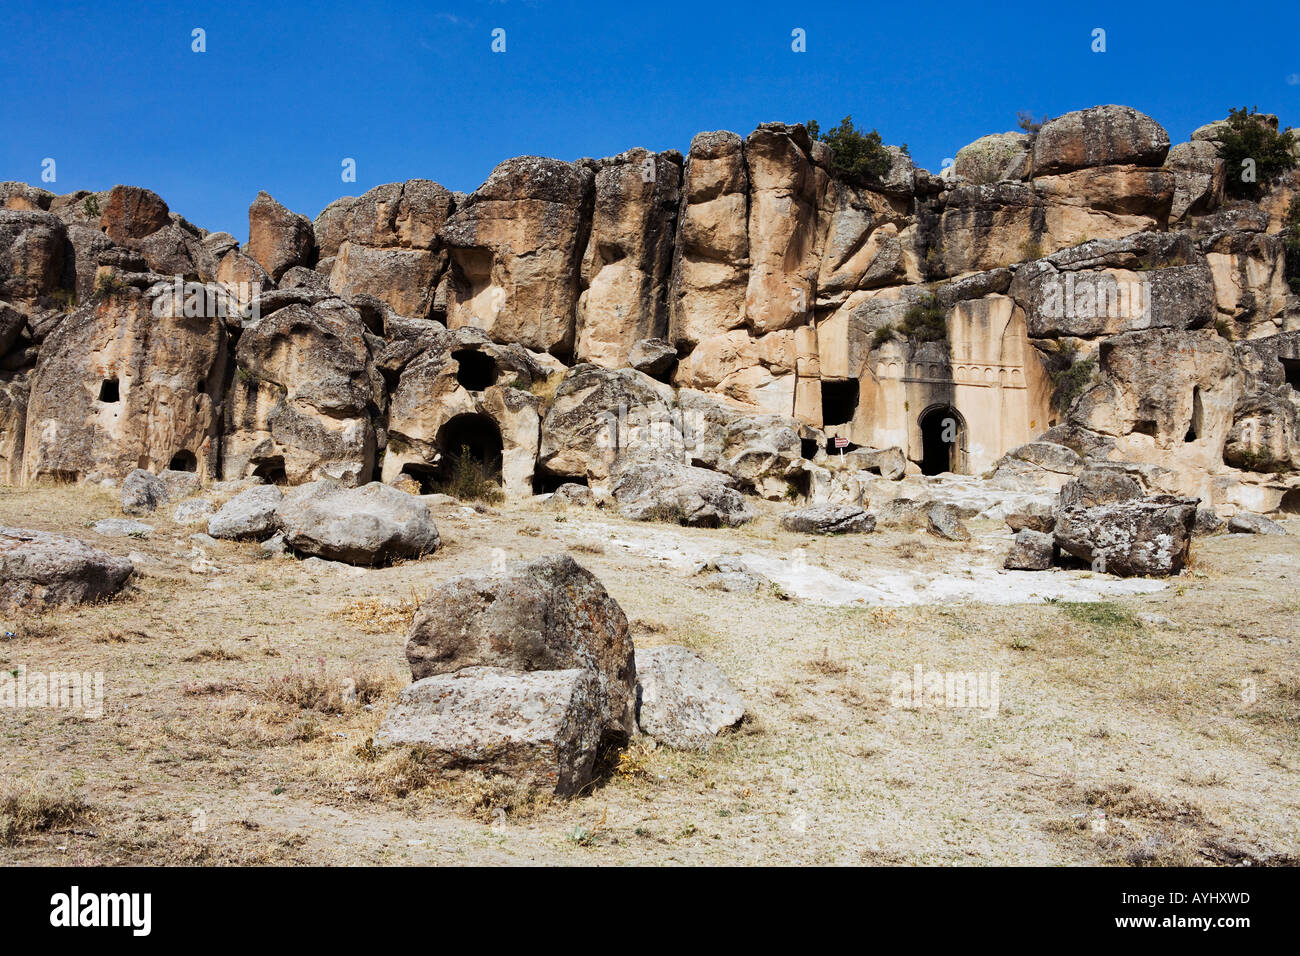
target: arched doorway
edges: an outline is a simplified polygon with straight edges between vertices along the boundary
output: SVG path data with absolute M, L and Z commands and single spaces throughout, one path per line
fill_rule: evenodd
M 918 422 L 922 444 L 920 464 L 923 475 L 935 475 L 947 472 L 960 473 L 963 465 L 965 438 L 965 421 L 951 405 L 942 404 L 929 407 L 919 417 Z
M 435 443 L 439 454 L 436 478 L 454 494 L 458 494 L 457 488 L 466 491 L 488 482 L 500 485 L 502 478 L 502 438 L 497 424 L 486 415 L 469 413 L 456 416 L 448 421 L 439 429 Z

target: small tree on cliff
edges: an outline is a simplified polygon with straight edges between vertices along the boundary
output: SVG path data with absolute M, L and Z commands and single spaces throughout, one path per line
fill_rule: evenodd
M 814 120 L 807 122 L 806 127 L 811 137 L 828 145 L 833 151 L 832 169 L 841 180 L 856 185 L 865 185 L 880 182 L 889 172 L 893 159 L 875 128 L 868 133 L 854 126 L 851 116 L 846 116 L 839 126 L 822 135 L 819 123 Z M 902 151 L 907 153 L 907 147 L 903 144 Z
M 1297 144 L 1295 132 L 1289 127 L 1280 132 L 1264 121 L 1255 108 L 1230 109 L 1226 127 L 1218 136 L 1222 144 L 1221 154 L 1227 169 L 1226 189 L 1230 195 L 1241 198 L 1256 198 L 1279 175 L 1296 164 L 1294 152 Z

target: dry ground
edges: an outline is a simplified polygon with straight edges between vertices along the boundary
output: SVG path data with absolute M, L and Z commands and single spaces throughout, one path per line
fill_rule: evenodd
M 967 599 L 885 607 L 860 602 L 828 607 L 777 588 L 754 596 L 722 592 L 689 571 L 691 555 L 740 551 L 869 583 L 886 571 L 951 580 L 992 574 L 1009 539 L 1005 529 L 975 522 L 970 545 L 896 532 L 815 540 L 779 531 L 773 505 L 754 526 L 732 532 L 627 523 L 604 512 L 531 503 L 476 510 L 454 505 L 434 508 L 445 547 L 427 560 L 368 572 L 258 556 L 257 544 L 226 543 L 195 555 L 186 529 L 157 516 L 151 539 L 99 538 L 87 524 L 120 514 L 116 492 L 74 486 L 0 490 L 0 524 L 72 533 L 116 553 L 144 555 L 129 593 L 108 604 L 0 621 L 0 667 L 104 672 L 106 712 L 99 720 L 56 709 L 0 710 L 0 864 L 265 863 L 716 863 L 1069 864 L 1294 863 L 1300 855 L 1300 520 L 1285 538 L 1230 535 L 1196 542 L 1193 568 L 1161 590 L 1089 603 L 982 604 Z M 410 752 L 375 752 L 368 740 L 407 679 L 402 640 L 413 602 L 442 580 L 493 562 L 568 549 L 600 578 L 626 610 L 639 645 L 681 642 L 718 664 L 744 694 L 751 716 L 702 755 L 635 747 L 606 781 L 582 799 L 556 803 L 477 774 L 438 779 Z M 997 712 L 891 707 L 891 681 L 919 664 L 926 670 L 997 673 Z M 1053 572 L 1043 577 L 1100 587 L 1086 572 Z M 1139 613 L 1161 614 L 1170 623 L 1142 624 Z

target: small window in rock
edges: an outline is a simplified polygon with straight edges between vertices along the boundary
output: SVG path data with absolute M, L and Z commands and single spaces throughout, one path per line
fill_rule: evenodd
M 284 460 L 282 456 L 275 456 L 258 461 L 253 470 L 252 476 L 262 478 L 267 484 L 281 485 L 287 483 Z
M 198 380 L 196 387 L 196 395 L 202 395 L 206 394 L 206 380 Z
M 812 459 L 816 457 L 819 447 L 819 442 L 815 439 L 803 438 L 801 441 L 801 457 L 805 459 Z
M 175 471 L 193 472 L 197 470 L 197 460 L 194 454 L 183 449 L 174 455 L 169 464 L 169 469 Z
M 1278 360 L 1284 369 L 1286 383 L 1293 389 L 1300 391 L 1300 359 L 1279 358 Z
M 1203 412 L 1202 405 L 1200 387 L 1196 385 L 1193 390 L 1192 403 L 1192 412 L 1188 430 L 1184 438 L 1185 443 L 1194 442 L 1198 439 L 1202 425 Z
M 853 420 L 859 400 L 859 382 L 855 379 L 840 381 L 825 381 L 821 382 L 822 400 L 822 418 L 824 426 L 847 424 Z
M 106 403 L 116 403 L 120 401 L 120 388 L 118 379 L 106 379 L 101 384 L 99 395 L 99 401 Z
M 1136 421 L 1133 428 L 1133 433 L 1147 435 L 1155 438 L 1157 434 L 1157 425 L 1155 421 L 1151 420 Z
M 492 357 L 480 351 L 469 349 L 463 349 L 452 352 L 452 357 L 458 364 L 457 378 L 462 387 L 469 391 L 482 391 L 495 383 L 497 373 L 496 362 Z

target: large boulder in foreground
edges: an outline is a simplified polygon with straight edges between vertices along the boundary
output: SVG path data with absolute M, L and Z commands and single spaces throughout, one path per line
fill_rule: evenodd
M 1199 499 L 1170 496 L 1158 496 L 1149 498 L 1085 508 L 1076 506 L 1063 508 L 1058 512 L 1054 533 L 1057 546 L 1064 552 L 1091 563 L 1099 571 L 1120 576 L 1164 576 L 1179 573 L 1186 565 Z
M 1010 570 L 1048 570 L 1052 565 L 1055 552 L 1055 544 L 1053 535 L 1022 527 L 1015 535 L 1012 546 L 1005 558 L 1003 568 Z
M 626 615 L 593 574 L 563 553 L 527 562 L 512 562 L 502 571 L 465 575 L 442 584 L 422 603 L 414 618 L 405 651 L 416 681 L 477 666 L 502 667 L 521 672 L 581 669 L 593 672 L 602 731 L 625 741 L 634 729 L 635 668 Z
M 441 545 L 438 531 L 426 505 L 398 489 L 376 482 L 352 489 L 330 481 L 319 481 L 297 487 L 285 495 L 276 512 L 277 521 L 289 546 L 299 553 L 359 565 L 378 565 L 402 558 L 419 558 L 436 550 Z
M 738 526 L 752 520 L 755 514 L 740 492 L 731 486 L 734 479 L 709 470 L 666 460 L 644 462 L 620 460 L 612 473 L 612 493 L 623 517 L 633 520 L 675 521 L 683 525 L 707 527 Z
M 836 534 L 875 531 L 875 518 L 859 506 L 851 505 L 821 504 L 786 513 L 780 520 L 781 527 L 789 531 L 818 534 Z
M 79 540 L 45 532 L 0 527 L 0 610 L 8 611 L 34 609 L 104 600 L 117 593 L 134 571 L 131 561 L 94 548 Z
M 602 697 L 595 672 L 584 668 L 516 672 L 501 668 L 478 666 L 422 679 L 403 689 L 374 739 L 379 746 L 405 745 L 422 747 L 439 769 L 485 768 L 565 797 L 573 795 L 589 783 L 602 733 Z
M 678 645 L 640 649 L 636 654 L 636 669 L 638 685 L 638 723 L 641 731 L 661 744 L 682 749 L 707 749 L 721 731 L 737 724 L 745 715 L 745 707 L 738 693 L 720 670 L 687 648 Z

